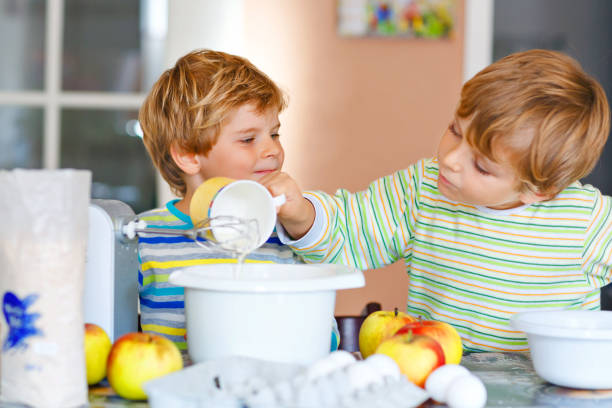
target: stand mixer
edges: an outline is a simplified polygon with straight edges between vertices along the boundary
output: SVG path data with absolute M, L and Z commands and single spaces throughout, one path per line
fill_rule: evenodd
M 252 248 L 259 239 L 256 220 L 244 220 L 230 216 L 219 216 L 202 220 L 190 230 L 177 231 L 148 228 L 144 221 L 139 221 L 130 206 L 118 200 L 92 199 L 89 206 L 89 226 L 84 295 L 84 320 L 88 323 L 94 323 L 102 327 L 113 341 L 124 334 L 138 330 L 138 268 L 137 235 L 149 232 L 173 235 L 184 235 L 192 239 L 205 250 L 221 250 L 239 255 L 246 249 Z M 213 230 L 223 232 L 224 240 L 217 240 L 209 232 Z
M 122 231 L 123 225 L 136 217 L 133 211 L 127 204 L 120 201 L 112 200 L 92 199 L 89 206 L 89 229 L 84 290 L 84 321 L 88 323 L 94 323 L 102 327 L 109 336 L 112 342 L 125 333 L 138 331 L 138 268 L 137 239 L 126 237 Z

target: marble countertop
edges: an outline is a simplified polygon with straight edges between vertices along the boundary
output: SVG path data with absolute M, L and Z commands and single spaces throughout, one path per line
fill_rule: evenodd
M 464 356 L 461 363 L 484 382 L 487 392 L 487 407 L 566 407 L 579 408 L 612 406 L 612 390 L 580 390 L 556 386 L 547 382 L 539 377 L 535 372 L 528 354 L 524 353 L 472 353 Z M 144 401 L 127 401 L 116 395 L 105 380 L 100 385 L 89 387 L 89 399 L 91 408 L 117 408 L 121 407 L 144 408 L 150 406 Z M 420 406 L 426 408 L 432 407 L 439 408 L 446 406 L 429 400 Z M 4 408 L 14 407 L 16 405 L 0 404 Z

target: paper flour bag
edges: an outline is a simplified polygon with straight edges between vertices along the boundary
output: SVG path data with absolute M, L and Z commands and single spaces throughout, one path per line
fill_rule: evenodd
M 0 171 L 0 212 L 2 219 L 0 226 L 0 299 L 2 303 L 0 338 L 2 347 L 0 397 L 2 401 L 18 403 L 39 407 L 74 407 L 87 405 L 87 388 L 84 355 L 84 328 L 82 302 L 88 229 L 88 206 L 90 198 L 91 174 L 88 170 L 26 170 Z

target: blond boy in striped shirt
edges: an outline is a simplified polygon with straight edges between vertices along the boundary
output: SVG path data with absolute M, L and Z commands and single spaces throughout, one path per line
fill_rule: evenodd
M 267 175 L 280 171 L 284 161 L 284 153 L 279 134 L 279 113 L 287 106 L 284 95 L 274 82 L 247 60 L 238 56 L 210 50 L 195 50 L 180 58 L 173 67 L 164 72 L 153 87 L 140 110 L 139 119 L 144 134 L 143 140 L 153 162 L 178 198 L 169 202 L 164 207 L 147 211 L 138 216 L 150 226 L 157 229 L 184 230 L 194 228 L 188 213 L 190 202 L 196 189 L 203 181 L 216 176 L 263 181 Z M 187 237 L 150 233 L 140 235 L 138 244 L 141 323 L 142 331 L 160 334 L 174 341 L 180 349 L 187 349 L 183 288 L 168 284 L 168 276 L 176 269 L 199 265 L 236 262 L 235 255 L 226 252 L 205 250 Z M 245 263 L 302 263 L 301 258 L 296 255 L 273 234 L 264 245 L 249 254 Z M 332 321 L 330 327 L 332 349 L 338 348 L 339 336 L 336 324 Z
M 288 175 L 280 173 L 265 181 L 272 194 L 284 193 L 297 204 L 281 211 L 278 216 L 286 231 L 281 239 L 309 262 L 328 262 L 349 264 L 364 269 L 377 268 L 403 259 L 410 277 L 407 313 L 448 322 L 458 330 L 467 351 L 527 351 L 525 335 L 509 326 L 509 316 L 520 311 L 550 309 L 600 309 L 600 287 L 612 280 L 612 202 L 594 187 L 577 182 L 589 173 L 599 158 L 609 132 L 610 112 L 605 93 L 597 81 L 585 73 L 576 61 L 558 52 L 531 50 L 510 55 L 485 68 L 464 85 L 456 113 L 440 142 L 436 158 L 419 161 L 405 169 L 373 182 L 366 191 L 354 193 L 339 189 L 334 196 L 317 191 L 303 194 Z

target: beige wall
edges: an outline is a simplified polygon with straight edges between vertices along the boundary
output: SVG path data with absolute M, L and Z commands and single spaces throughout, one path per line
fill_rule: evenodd
M 363 189 L 374 179 L 406 166 L 418 159 L 434 155 L 438 140 L 451 118 L 458 96 L 462 79 L 463 29 L 463 0 L 458 0 L 455 38 L 438 41 L 364 38 L 342 38 L 336 34 L 335 0 L 245 0 L 245 55 L 275 80 L 289 95 L 289 107 L 281 117 L 281 135 L 286 151 L 285 170 L 294 176 L 305 189 L 320 189 L 331 193 L 340 187 L 354 190 Z M 375 300 L 381 303 L 384 309 L 404 308 L 408 285 L 408 278 L 403 264 L 395 264 L 385 268 L 366 272 L 366 288 L 338 291 L 336 315 L 358 314 L 367 302 Z

